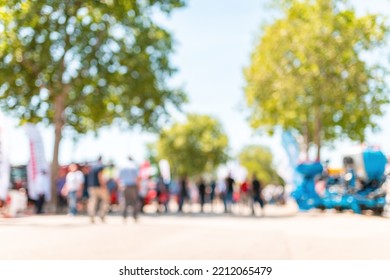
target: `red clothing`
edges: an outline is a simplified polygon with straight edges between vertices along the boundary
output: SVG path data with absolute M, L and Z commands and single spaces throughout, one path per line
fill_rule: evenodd
M 247 193 L 249 190 L 249 185 L 246 181 L 244 182 L 240 185 L 240 191 L 244 193 Z

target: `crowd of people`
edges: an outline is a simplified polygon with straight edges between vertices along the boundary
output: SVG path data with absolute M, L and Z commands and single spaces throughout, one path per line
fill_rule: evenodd
M 184 206 L 196 204 L 200 205 L 200 212 L 205 212 L 205 205 L 208 205 L 209 212 L 215 212 L 216 206 L 220 207 L 224 213 L 233 213 L 234 204 L 240 209 L 245 208 L 255 216 L 260 209 L 263 216 L 265 201 L 263 191 L 264 187 L 261 181 L 254 175 L 250 178 L 237 183 L 230 172 L 225 178 L 218 180 L 211 178 L 206 179 L 200 176 L 194 179 L 183 175 L 177 180 L 172 180 L 168 182 L 160 175 L 155 176 L 143 175 L 137 163 L 130 157 L 120 166 L 104 165 L 101 156 L 96 163 L 80 165 L 72 163 L 67 168 L 62 170 L 57 183 L 57 209 L 62 213 L 66 211 L 69 215 L 74 216 L 82 212 L 88 215 L 93 224 L 97 216 L 104 222 L 109 211 L 120 211 L 125 222 L 128 215 L 128 210 L 131 206 L 133 219 L 137 221 L 140 212 L 144 211 L 145 205 L 154 204 L 157 212 L 174 212 L 181 213 L 185 212 Z M 171 208 L 172 203 L 177 207 Z

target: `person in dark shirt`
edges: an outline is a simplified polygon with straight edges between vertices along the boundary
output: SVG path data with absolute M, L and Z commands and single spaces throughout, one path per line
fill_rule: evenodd
M 215 179 L 213 179 L 210 184 L 210 203 L 212 208 L 212 212 L 214 207 L 214 202 L 216 195 L 216 187 L 217 185 Z
M 67 202 L 66 195 L 63 195 L 63 189 L 65 185 L 66 170 L 64 169 L 60 169 L 59 172 L 59 176 L 56 180 L 57 192 L 57 209 L 56 209 L 58 214 L 62 214 L 66 212 L 67 206 Z
M 225 212 L 231 213 L 231 209 L 233 201 L 233 197 L 235 180 L 233 179 L 231 174 L 229 172 L 229 174 L 225 180 L 226 182 L 226 197 L 227 207 Z
M 103 166 L 101 157 L 99 157 L 98 162 L 93 166 L 92 166 L 88 176 L 88 180 L 87 181 L 89 198 L 88 207 L 88 213 L 91 219 L 91 222 L 94 223 L 99 200 L 101 201 L 100 206 L 100 212 L 99 214 L 102 222 L 105 222 L 105 217 L 108 211 L 109 205 L 109 200 L 110 198 L 109 193 L 103 174 L 104 166 Z
M 88 183 L 89 178 L 90 168 L 88 164 L 85 164 L 82 168 L 82 172 L 84 176 L 84 182 L 82 192 L 82 196 L 81 200 L 83 212 L 86 213 L 87 211 L 87 207 L 89 198 L 88 189 L 89 184 Z
M 255 174 L 254 176 L 253 174 L 252 185 L 252 197 L 253 201 L 252 206 L 252 214 L 255 215 L 255 211 L 254 207 L 257 202 L 260 206 L 262 210 L 262 215 L 264 215 L 264 201 L 262 195 L 262 185 L 260 181 Z
M 170 194 L 169 190 L 169 186 L 166 182 L 165 184 L 163 177 L 160 175 L 159 175 L 156 186 L 157 192 L 157 198 L 159 206 L 157 210 L 157 212 L 160 212 L 160 208 L 163 206 L 165 212 L 168 212 L 169 194 Z
M 201 177 L 199 181 L 198 182 L 198 187 L 200 202 L 201 208 L 201 212 L 203 212 L 203 208 L 205 203 L 206 191 L 206 185 L 202 177 Z
M 188 185 L 186 176 L 184 176 L 180 179 L 179 184 L 179 206 L 178 211 L 181 212 L 182 212 L 182 210 L 185 200 L 188 200 L 189 198 L 188 188 L 187 183 Z

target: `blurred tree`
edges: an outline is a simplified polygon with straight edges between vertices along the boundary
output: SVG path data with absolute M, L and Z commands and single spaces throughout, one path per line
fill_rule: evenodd
M 170 163 L 172 172 L 179 176 L 194 176 L 199 175 L 205 172 L 212 172 L 221 164 L 226 162 L 228 158 L 227 152 L 228 144 L 228 138 L 224 132 L 220 123 L 215 119 L 209 116 L 203 115 L 189 114 L 185 123 L 176 123 L 170 128 L 162 131 L 159 139 L 156 144 L 157 151 L 159 159 L 166 159 Z
M 247 169 L 249 176 L 256 175 L 264 184 L 268 184 L 272 183 L 277 184 L 283 184 L 283 180 L 277 173 L 273 166 L 273 156 L 271 152 L 268 148 L 258 145 L 250 145 L 243 148 L 238 157 L 241 165 Z
M 138 125 L 144 128 L 154 128 L 159 125 L 160 117 L 167 114 L 167 108 L 172 104 L 177 107 L 184 101 L 185 97 L 180 91 L 169 88 L 166 84 L 166 80 L 174 71 L 169 60 L 172 49 L 172 39 L 169 33 L 154 22 L 153 16 L 156 12 L 169 14 L 173 9 L 184 5 L 184 0 L 100 0 L 90 1 L 67 0 L 0 0 L 0 107 L 23 122 L 53 124 L 55 129 L 55 140 L 52 167 L 53 183 L 58 169 L 58 157 L 63 128 L 68 126 L 80 134 L 116 122 L 130 126 Z
M 384 104 L 388 103 L 387 89 L 384 80 L 386 70 L 381 66 L 366 62 L 363 58 L 369 51 L 384 44 L 388 30 L 384 18 L 377 15 L 369 15 L 358 17 L 347 1 L 329 0 L 282 0 L 283 16 L 272 24 L 265 27 L 260 42 L 253 52 L 250 66 L 245 69 L 246 85 L 245 91 L 247 103 L 251 111 L 250 120 L 252 128 L 264 128 L 272 134 L 276 127 L 294 130 L 304 137 L 307 156 L 311 143 L 317 147 L 317 159 L 320 159 L 321 144 L 342 137 L 348 137 L 353 140 L 364 141 L 366 129 L 376 129 L 375 117 L 383 115 Z

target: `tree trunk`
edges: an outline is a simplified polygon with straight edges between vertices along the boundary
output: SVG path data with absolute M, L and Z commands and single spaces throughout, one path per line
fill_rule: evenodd
M 51 191 L 52 195 L 51 200 L 51 206 L 54 211 L 56 211 L 57 205 L 57 189 L 56 182 L 58 177 L 59 165 L 59 158 L 60 144 L 62 137 L 62 129 L 65 123 L 63 115 L 65 108 L 65 99 L 67 93 L 63 92 L 55 98 L 54 103 L 54 119 L 55 137 L 53 153 L 53 158 L 51 166 Z
M 317 153 L 316 160 L 319 161 L 321 160 L 321 147 L 322 143 L 321 139 L 322 127 L 322 123 L 321 118 L 320 111 L 318 108 L 316 112 L 315 125 L 315 134 L 314 136 L 315 140 L 315 144 L 317 148 Z
M 310 141 L 310 137 L 309 124 L 308 119 L 305 124 L 305 133 L 304 137 L 305 159 L 307 161 L 309 161 L 309 153 Z
M 321 138 L 319 134 L 318 139 L 316 142 L 317 150 L 317 154 L 316 159 L 317 161 L 321 161 Z

